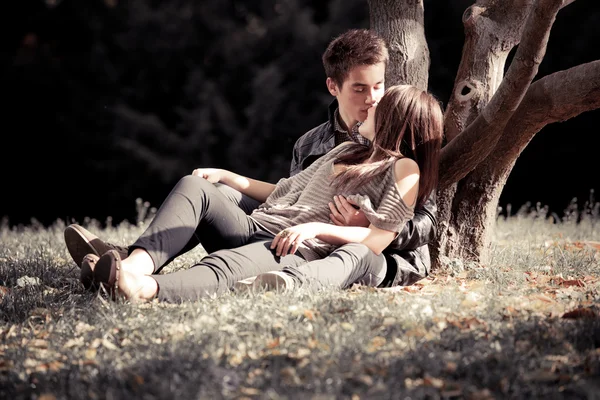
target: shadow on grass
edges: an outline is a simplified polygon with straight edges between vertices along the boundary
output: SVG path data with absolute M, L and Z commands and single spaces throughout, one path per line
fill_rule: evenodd
M 478 329 L 466 331 L 449 325 L 438 338 L 432 340 L 418 339 L 415 346 L 405 351 L 369 353 L 355 347 L 350 343 L 329 343 L 329 351 L 313 351 L 302 356 L 293 353 L 284 347 L 265 350 L 258 356 L 244 356 L 235 362 L 226 348 L 215 346 L 223 332 L 210 333 L 198 340 L 183 339 L 110 351 L 99 350 L 94 362 L 71 359 L 54 371 L 32 372 L 22 367 L 25 360 L 11 360 L 17 369 L 0 374 L 0 399 L 32 399 L 48 393 L 58 398 L 83 398 L 118 399 L 141 398 L 163 399 L 230 398 L 303 398 L 308 395 L 324 395 L 333 398 L 352 398 L 353 394 L 364 398 L 391 399 L 402 398 L 439 399 L 445 398 L 578 399 L 597 399 L 600 392 L 600 323 L 599 319 L 565 320 L 558 319 L 548 320 L 529 319 L 525 321 L 515 320 L 512 328 L 495 332 Z M 386 337 L 388 341 L 402 340 L 402 331 L 391 327 Z

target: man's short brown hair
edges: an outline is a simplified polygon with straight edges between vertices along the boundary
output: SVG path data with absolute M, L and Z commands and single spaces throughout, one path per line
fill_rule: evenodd
M 352 29 L 338 36 L 331 41 L 323 55 L 322 60 L 327 77 L 331 78 L 340 88 L 342 86 L 352 68 L 362 65 L 374 65 L 384 61 L 386 66 L 389 59 L 388 49 L 384 39 L 371 30 L 363 29 Z

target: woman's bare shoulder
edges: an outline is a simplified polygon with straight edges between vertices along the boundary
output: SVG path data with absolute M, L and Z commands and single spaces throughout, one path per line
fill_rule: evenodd
M 405 157 L 397 160 L 394 165 L 394 171 L 397 183 L 403 179 L 412 175 L 417 175 L 417 179 L 420 174 L 420 170 L 418 164 L 414 160 Z

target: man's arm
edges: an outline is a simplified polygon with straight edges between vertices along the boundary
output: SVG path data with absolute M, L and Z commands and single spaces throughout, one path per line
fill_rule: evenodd
M 388 249 L 397 250 L 413 250 L 429 243 L 435 238 L 437 231 L 437 213 L 436 194 L 434 190 L 422 208 L 415 210 L 413 218 L 407 222 L 403 229 L 391 243 Z M 342 196 L 334 196 L 334 201 L 330 203 L 330 209 L 331 211 L 330 218 L 333 224 L 340 226 L 360 226 L 365 227 L 370 224 L 363 212 L 354 207 L 347 199 Z
M 292 155 L 292 160 L 290 166 L 290 176 L 292 176 L 296 174 L 302 170 L 301 159 L 300 161 L 299 152 L 299 148 L 298 150 L 300 140 L 297 140 L 294 145 Z
M 437 206 L 436 191 L 434 190 L 424 205 L 420 208 L 415 210 L 414 217 L 408 221 L 403 229 L 389 247 L 390 249 L 401 250 L 413 250 L 429 243 L 434 239 L 437 233 Z

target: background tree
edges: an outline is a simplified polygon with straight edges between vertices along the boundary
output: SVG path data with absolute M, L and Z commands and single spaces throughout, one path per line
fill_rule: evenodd
M 437 267 L 451 258 L 459 258 L 487 264 L 491 238 L 497 215 L 499 197 L 516 160 L 533 136 L 547 124 L 568 119 L 587 111 L 600 107 L 600 60 L 591 62 L 545 76 L 532 84 L 544 57 L 551 29 L 558 11 L 575 0 L 514 0 L 508 1 L 478 0 L 463 13 L 465 42 L 452 93 L 445 111 L 445 133 L 447 142 L 442 151 L 438 197 L 439 215 L 438 238 L 433 247 Z M 397 65 L 389 71 L 386 80 L 390 84 L 407 82 L 427 89 L 428 49 L 423 31 L 424 21 L 424 3 L 420 0 L 369 0 L 371 26 L 389 41 L 392 51 L 392 61 Z M 505 67 L 514 48 L 516 49 L 505 74 Z M 559 191 L 561 182 L 556 182 Z
M 461 49 L 469 44 L 460 16 L 475 0 L 425 1 L 406 7 L 405 2 L 369 2 L 362 0 L 205 0 L 121 1 L 26 0 L 6 3 L 0 17 L 7 34 L 0 37 L 0 81 L 6 101 L 2 109 L 5 157 L 0 157 L 0 216 L 7 216 L 11 225 L 30 222 L 32 216 L 48 226 L 58 218 L 79 222 L 86 218 L 135 221 L 137 197 L 157 207 L 179 177 L 200 166 L 218 166 L 274 182 L 288 174 L 292 147 L 297 137 L 325 120 L 331 97 L 326 90 L 321 55 L 331 38 L 350 28 L 372 27 L 387 32 L 393 46 L 389 74 L 427 88 L 448 106 L 458 87 L 453 87 L 461 61 Z M 499 205 L 527 210 L 527 201 L 542 202 L 559 218 L 573 196 L 580 199 L 568 206 L 578 209 L 591 188 L 600 186 L 600 176 L 593 161 L 600 139 L 583 131 L 596 128 L 600 109 L 559 124 L 550 124 L 524 149 L 501 192 Z M 543 76 L 600 58 L 600 49 L 593 41 L 600 31 L 600 13 L 592 2 L 579 1 L 561 10 L 538 75 Z M 484 107 L 491 97 L 491 88 L 486 93 L 478 103 L 475 107 Z M 490 51 L 491 65 L 501 70 L 496 60 L 505 57 Z M 465 120 L 469 123 L 479 110 L 467 116 L 462 114 L 453 121 Z M 517 48 L 508 51 L 504 64 L 508 66 Z M 479 46 L 484 61 L 487 38 Z M 564 191 L 557 192 L 555 182 L 560 178 Z M 585 138 L 589 146 L 576 145 Z M 478 76 L 473 82 L 486 82 Z

